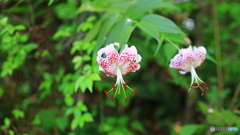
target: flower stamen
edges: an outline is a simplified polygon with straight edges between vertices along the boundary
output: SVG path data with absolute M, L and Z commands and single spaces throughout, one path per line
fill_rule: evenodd
M 110 98 L 110 97 L 107 91 L 105 89 L 104 91 L 105 93 L 108 98 Z
M 112 87 L 114 94 L 116 92 L 116 88 L 114 83 L 112 83 Z

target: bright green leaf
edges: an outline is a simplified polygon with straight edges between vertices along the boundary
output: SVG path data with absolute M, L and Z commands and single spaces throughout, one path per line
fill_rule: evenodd
M 133 20 L 132 20 L 128 18 L 124 18 L 117 22 L 117 23 L 112 29 L 110 32 L 106 42 L 106 44 L 114 43 L 115 42 L 119 42 L 120 45 L 123 46 L 127 43 L 129 39 L 131 34 L 135 27 L 131 25 L 133 25 Z
M 18 30 L 25 30 L 27 28 L 23 25 L 17 25 L 13 27 L 15 28 L 13 29 Z
M 198 129 L 199 125 L 187 124 L 189 125 L 184 125 L 181 129 L 179 133 L 179 135 L 193 135 L 193 132 L 194 134 L 197 129 Z
M 137 0 L 133 2 L 135 2 L 135 3 L 131 5 L 128 9 L 127 13 L 130 18 L 135 19 L 141 18 L 146 12 L 147 14 L 147 11 L 158 8 L 161 4 L 164 1 L 162 0 L 150 0 L 152 1 L 146 0 Z
M 74 104 L 74 100 L 70 95 L 66 95 L 64 99 L 66 105 L 68 106 L 72 106 Z
M 159 42 L 157 43 L 161 42 L 159 40 L 159 33 L 156 27 L 150 23 L 149 22 L 141 21 L 138 23 L 137 24 L 137 25 L 140 29 L 144 31 L 148 34 L 154 38 Z
M 175 23 L 169 19 L 159 15 L 154 14 L 150 14 L 145 16 L 142 18 L 142 22 L 143 21 L 150 23 L 156 27 L 159 31 L 159 32 L 168 33 L 179 33 L 183 34 L 183 33 Z
M 14 109 L 12 112 L 15 118 L 23 118 L 24 116 L 24 112 L 18 109 Z
M 87 122 L 92 122 L 93 120 L 92 114 L 90 113 L 84 113 L 82 116 L 83 119 Z

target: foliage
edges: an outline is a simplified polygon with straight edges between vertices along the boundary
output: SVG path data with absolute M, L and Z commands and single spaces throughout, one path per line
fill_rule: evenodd
M 20 135 L 35 134 L 66 134 L 70 135 L 87 134 L 129 135 L 134 134 L 170 134 L 174 135 L 211 134 L 209 130 L 210 126 L 223 127 L 239 127 L 239 97 L 240 85 L 238 77 L 239 72 L 238 67 L 239 63 L 238 59 L 240 51 L 239 28 L 238 3 L 225 1 L 218 2 L 206 0 L 202 1 L 144 0 L 74 0 L 60 1 L 56 0 L 22 1 L 14 0 L 10 1 L 4 0 L 0 2 L 1 9 L 0 16 L 0 67 L 1 71 L 0 92 L 0 128 L 0 134 Z M 120 98 L 116 103 L 105 97 L 103 90 L 110 88 L 114 79 L 99 72 L 96 61 L 97 51 L 104 46 L 114 42 L 120 42 L 121 48 L 126 44 L 135 45 L 142 58 L 140 70 L 135 73 L 130 73 L 125 77 L 134 87 L 138 87 L 138 92 L 134 98 L 130 98 L 128 103 L 124 103 Z M 170 59 L 177 53 L 178 49 L 187 47 L 186 37 L 190 38 L 194 45 L 201 45 L 206 47 L 208 52 L 207 59 L 202 66 L 196 69 L 200 76 L 209 84 L 209 88 L 201 98 L 198 89 L 191 90 L 189 97 L 187 92 L 190 81 L 190 75 L 180 75 L 177 70 L 168 68 Z M 187 28 L 184 20 L 193 18 L 195 27 L 191 30 Z M 218 132 L 215 134 L 228 134 L 228 132 Z

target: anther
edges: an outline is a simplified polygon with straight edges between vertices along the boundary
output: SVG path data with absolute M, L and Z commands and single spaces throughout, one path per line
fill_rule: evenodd
M 136 94 L 137 90 L 137 88 L 135 88 L 132 94 L 132 97 Z
M 124 90 L 128 89 L 127 88 L 128 81 L 126 80 L 125 79 L 124 86 Z
M 113 96 L 112 98 L 115 103 L 116 101 L 116 100 Z
M 126 104 L 128 101 L 128 97 L 126 97 L 125 102 Z
M 115 93 L 116 92 L 116 88 L 114 83 L 112 83 L 113 92 Z
M 105 89 L 104 91 L 105 93 L 108 98 L 110 98 L 110 97 L 107 91 Z

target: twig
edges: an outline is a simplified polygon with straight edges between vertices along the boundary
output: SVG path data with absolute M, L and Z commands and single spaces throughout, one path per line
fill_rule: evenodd
M 222 93 L 224 88 L 223 81 L 223 77 L 221 63 L 222 59 L 221 58 L 221 47 L 220 38 L 219 34 L 220 34 L 219 30 L 219 26 L 218 13 L 216 10 L 215 5 L 217 5 L 216 2 L 216 0 L 212 0 L 212 6 L 213 6 L 212 10 L 214 26 L 214 37 L 216 56 L 216 60 L 219 64 L 216 65 L 217 74 L 218 82 L 218 88 L 219 92 L 217 93 L 219 93 L 218 97 L 220 102 L 219 105 L 219 109 L 224 106 L 224 99 L 222 97 Z
M 229 107 L 229 109 L 233 110 L 234 109 L 234 105 L 240 92 L 240 82 L 239 82 L 237 87 L 234 93 L 234 95 L 231 101 L 231 103 Z

